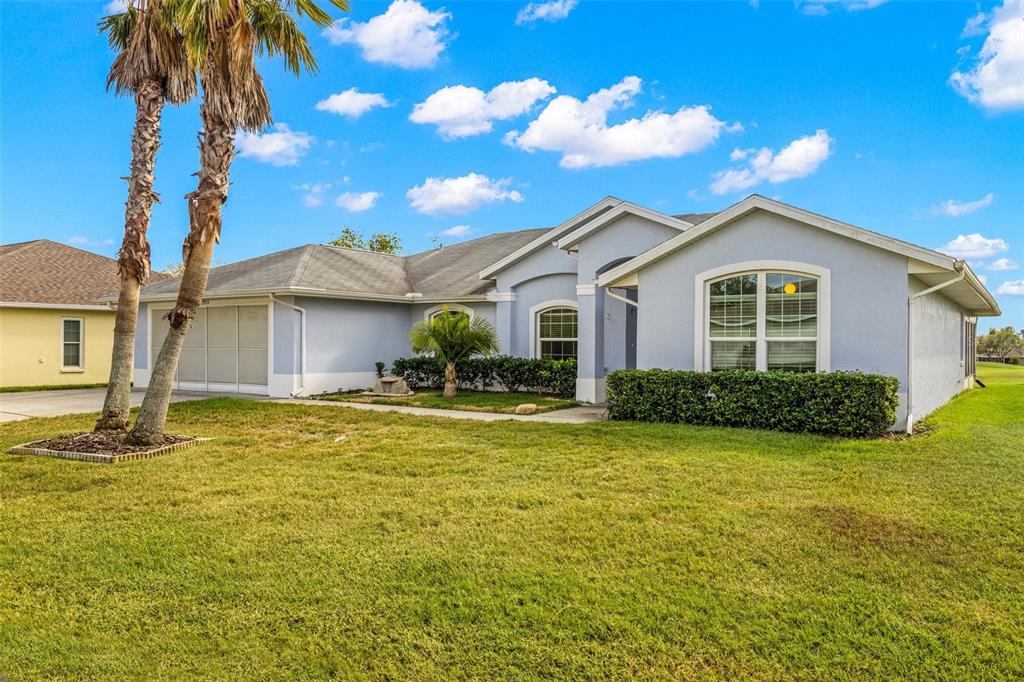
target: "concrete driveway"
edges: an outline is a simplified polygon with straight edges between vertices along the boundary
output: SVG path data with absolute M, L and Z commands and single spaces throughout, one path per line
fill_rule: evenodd
M 105 393 L 104 388 L 62 390 L 0 393 L 0 423 L 16 421 L 33 417 L 44 417 L 83 413 L 101 412 Z M 174 391 L 171 402 L 206 399 L 225 396 L 248 398 L 256 398 L 261 397 L 241 394 L 185 391 Z M 134 408 L 141 404 L 145 390 L 132 390 L 131 404 Z

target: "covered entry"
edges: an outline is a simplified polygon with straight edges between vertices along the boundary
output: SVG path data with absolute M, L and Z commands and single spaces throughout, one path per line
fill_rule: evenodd
M 186 390 L 200 390 L 268 394 L 268 305 L 219 305 L 213 304 L 199 309 L 184 343 L 175 379 L 175 388 Z M 168 329 L 164 316 L 169 309 L 153 309 L 151 314 L 152 336 L 150 367 L 155 362 Z

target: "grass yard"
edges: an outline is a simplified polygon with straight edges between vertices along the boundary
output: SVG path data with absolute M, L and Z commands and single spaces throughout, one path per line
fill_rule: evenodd
M 483 423 L 228 399 L 173 404 L 169 424 L 175 431 L 217 437 L 210 443 L 158 459 L 109 466 L 0 454 L 0 676 L 13 680 L 50 678 L 287 679 L 778 678 L 1020 679 L 1024 674 L 1024 368 L 982 365 L 979 371 L 990 387 L 963 395 L 930 419 L 927 436 L 867 441 L 674 425 Z M 0 446 L 91 427 L 93 416 L 26 420 L 0 426 Z
M 514 413 L 517 406 L 526 403 L 536 404 L 538 413 L 578 406 L 578 401 L 558 397 L 526 393 L 511 393 L 461 390 L 452 398 L 445 398 L 440 390 L 423 390 L 410 397 L 388 398 L 361 395 L 357 393 L 327 394 L 315 397 L 322 400 L 411 406 L 429 408 L 501 413 Z

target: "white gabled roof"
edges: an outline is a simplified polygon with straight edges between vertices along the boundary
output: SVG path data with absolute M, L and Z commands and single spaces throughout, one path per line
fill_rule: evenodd
M 964 269 L 968 272 L 965 280 L 985 303 L 988 311 L 979 314 L 999 314 L 999 308 L 992 296 L 966 264 L 948 255 L 893 238 L 755 194 L 742 200 L 694 227 L 660 244 L 619 266 L 600 275 L 596 285 L 604 287 L 631 282 L 635 273 L 685 247 L 689 244 L 757 210 L 762 210 L 785 217 L 879 248 L 900 254 L 923 265 L 924 269 L 933 268 L 949 273 Z
M 556 245 L 559 249 L 570 250 L 576 247 L 584 239 L 627 214 L 635 215 L 680 231 L 686 231 L 693 227 L 693 224 L 672 216 L 640 206 L 629 201 L 622 201 L 613 208 L 588 221 L 568 234 L 558 240 Z
M 517 263 L 544 247 L 549 246 L 558 239 L 594 217 L 622 203 L 622 200 L 612 196 L 608 196 L 581 212 L 572 217 L 496 262 L 481 270 L 479 274 L 481 279 L 488 279 L 493 278 L 495 274 Z

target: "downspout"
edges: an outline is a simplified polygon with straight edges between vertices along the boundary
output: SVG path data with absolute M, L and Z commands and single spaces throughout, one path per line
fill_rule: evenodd
M 610 288 L 606 287 L 604 290 L 608 296 L 612 298 L 632 306 L 638 309 L 638 302 L 629 299 L 613 292 Z
M 954 262 L 954 268 L 959 274 L 955 277 L 912 295 L 908 298 L 907 381 L 907 413 L 906 434 L 913 434 L 913 401 L 912 397 L 913 375 L 913 350 L 914 328 L 913 324 L 914 310 L 913 304 L 916 300 L 963 280 L 967 274 L 962 260 Z
M 306 364 L 307 350 L 306 312 L 304 308 L 298 306 L 279 299 L 272 293 L 268 295 L 272 302 L 277 303 L 297 311 L 300 315 L 300 334 L 301 338 L 300 351 L 300 384 L 298 390 L 292 393 L 291 397 L 297 397 L 304 392 L 305 388 Z

